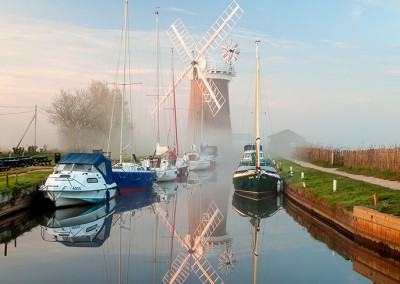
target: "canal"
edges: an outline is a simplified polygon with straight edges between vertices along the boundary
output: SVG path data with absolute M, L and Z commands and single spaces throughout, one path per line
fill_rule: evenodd
M 0 258 L 0 283 L 167 283 L 173 279 L 177 283 L 252 283 L 254 278 L 259 283 L 373 283 L 397 283 L 390 275 L 399 271 L 398 262 L 392 259 L 387 259 L 354 243 L 331 228 L 303 212 L 282 196 L 271 196 L 260 202 L 253 202 L 235 195 L 231 180 L 232 171 L 217 167 L 216 171 L 194 173 L 177 183 L 165 183 L 145 192 L 125 193 L 108 204 L 59 210 L 54 211 L 42 204 L 32 212 L 24 212 L 0 221 L 0 243 L 2 250 Z M 378 263 L 387 269 L 385 273 L 377 267 Z M 254 253 L 255 237 L 257 237 L 256 257 Z M 254 219 L 254 213 L 261 217 Z

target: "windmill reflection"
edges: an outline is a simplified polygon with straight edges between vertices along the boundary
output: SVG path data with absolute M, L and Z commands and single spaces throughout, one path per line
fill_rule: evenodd
M 225 179 L 218 182 L 217 172 L 212 171 L 204 171 L 202 172 L 190 173 L 187 180 L 186 190 L 176 194 L 172 209 L 165 209 L 163 203 L 156 204 L 158 213 L 171 233 L 171 255 L 169 264 L 162 281 L 165 283 L 185 283 L 189 281 L 192 271 L 202 283 L 223 283 L 223 280 L 213 266 L 208 258 L 213 257 L 212 253 L 220 247 L 226 252 L 226 245 L 232 242 L 226 231 L 226 216 L 229 203 L 229 184 L 228 187 Z M 187 200 L 178 204 L 179 212 L 184 213 L 176 217 L 177 200 L 179 195 Z M 172 255 L 174 240 L 177 240 L 184 250 L 180 249 Z M 182 235 L 183 227 L 188 231 Z

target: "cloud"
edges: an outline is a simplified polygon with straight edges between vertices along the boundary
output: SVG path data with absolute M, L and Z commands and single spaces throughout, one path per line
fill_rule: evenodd
M 336 48 L 345 49 L 352 49 L 357 48 L 357 45 L 355 43 L 349 42 L 340 41 L 334 40 L 325 39 L 321 39 L 317 41 L 331 46 Z
M 351 21 L 354 22 L 360 19 L 362 15 L 366 9 L 366 7 L 362 5 L 357 5 L 353 7 L 351 14 Z

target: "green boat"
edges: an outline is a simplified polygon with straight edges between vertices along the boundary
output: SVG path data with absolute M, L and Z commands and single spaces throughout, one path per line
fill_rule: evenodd
M 244 194 L 256 197 L 271 193 L 276 193 L 280 190 L 281 182 L 281 178 L 271 160 L 263 157 L 262 151 L 259 151 L 259 164 L 257 168 L 255 145 L 251 150 L 247 144 L 242 158 L 237 169 L 233 175 L 233 182 L 235 191 Z
M 255 144 L 245 145 L 243 156 L 239 164 L 239 166 L 233 175 L 233 179 L 234 189 L 240 193 L 257 197 L 273 192 L 277 193 L 280 188 L 281 179 L 271 160 L 264 158 L 261 145 L 260 144 L 259 121 L 259 112 L 258 107 L 259 103 L 258 96 L 259 67 L 258 46 L 259 41 L 256 41 L 256 85 L 255 124 L 255 133 L 256 135 Z

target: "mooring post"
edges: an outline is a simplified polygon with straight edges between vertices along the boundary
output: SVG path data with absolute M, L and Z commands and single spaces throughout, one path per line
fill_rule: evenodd
M 8 171 L 6 174 L 6 186 L 8 187 L 9 186 L 9 182 Z
M 378 194 L 376 193 L 373 194 L 374 202 L 374 206 L 377 206 L 378 202 Z
M 333 192 L 335 192 L 337 188 L 337 180 L 333 180 Z

